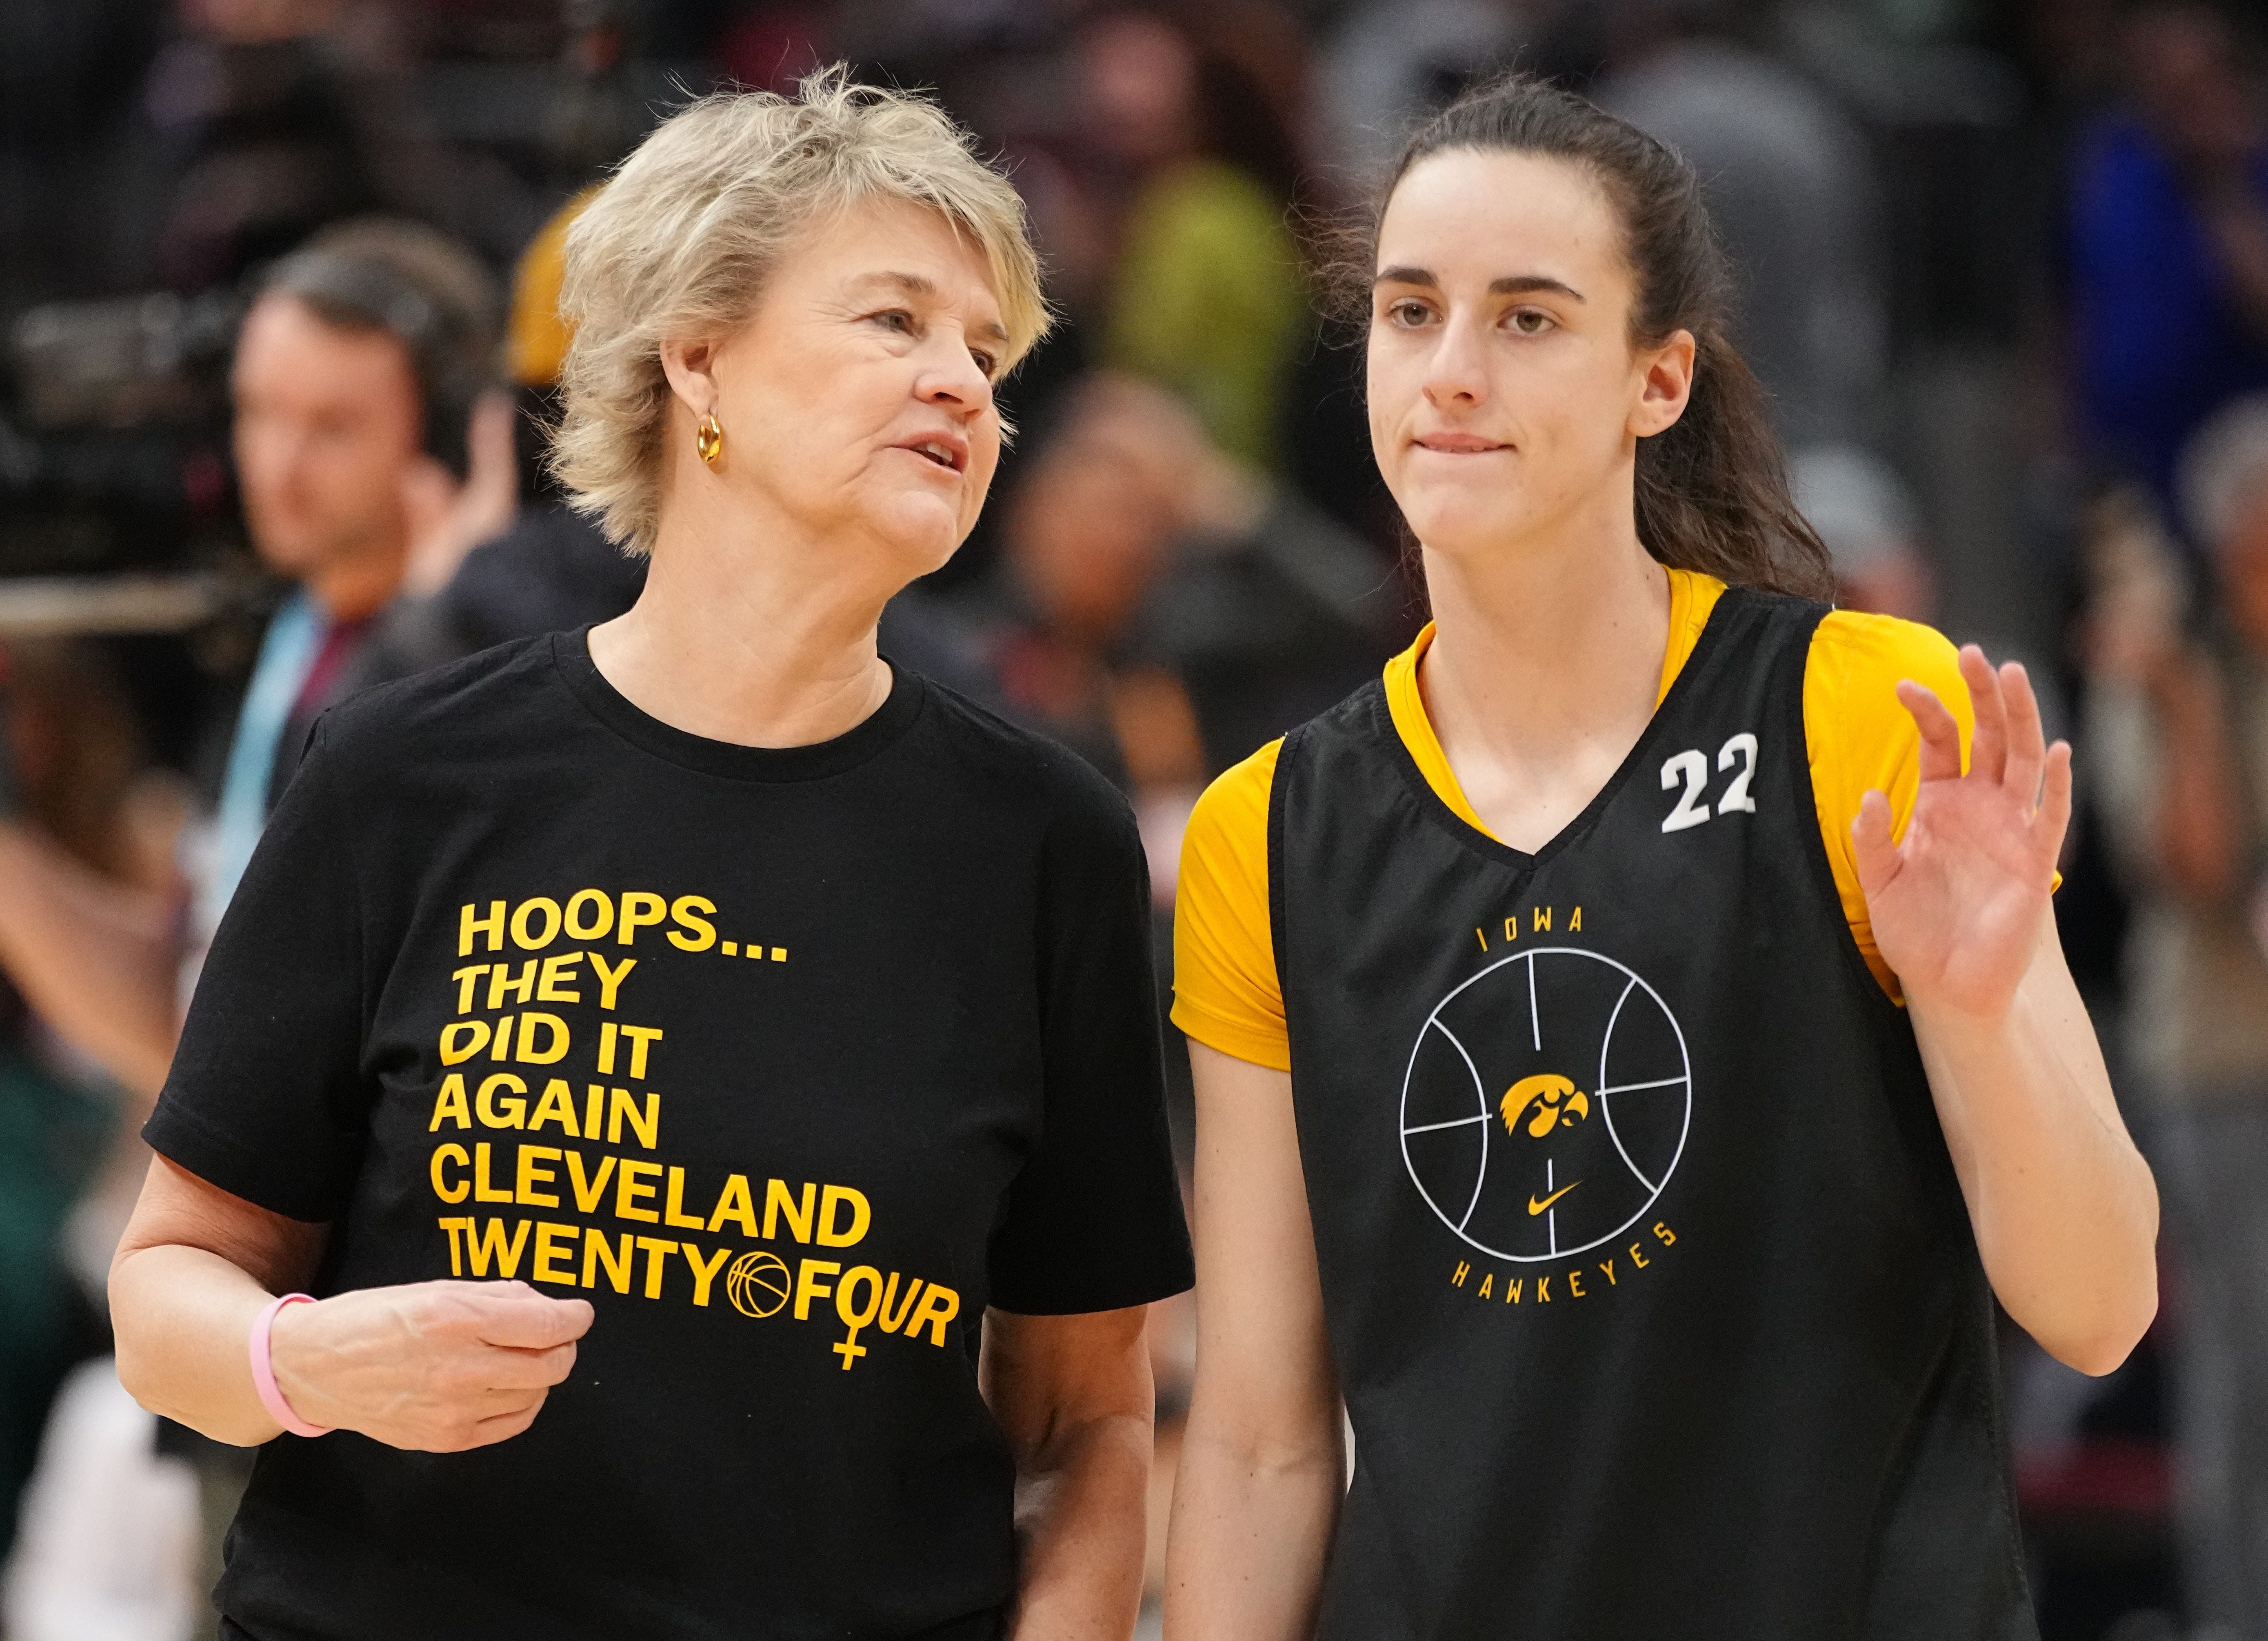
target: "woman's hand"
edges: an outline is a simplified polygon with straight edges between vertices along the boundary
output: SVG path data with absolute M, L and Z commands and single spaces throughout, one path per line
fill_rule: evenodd
M 279 1387 L 292 1410 L 311 1423 L 352 1430 L 390 1446 L 416 1451 L 457 1452 L 507 1439 L 529 1428 L 553 1386 L 563 1381 L 575 1365 L 577 1340 L 591 1327 L 594 1309 L 583 1299 L 551 1299 L 522 1282 L 435 1281 L 343 1293 L 314 1304 L 285 1306 L 272 1323 L 270 1359 Z
M 409 598 L 430 598 L 445 589 L 472 548 L 500 534 L 511 524 L 519 503 L 518 460 L 514 440 L 518 412 L 511 394 L 501 390 L 483 392 L 473 408 L 467 430 L 468 475 L 460 483 L 438 460 L 424 456 L 413 464 L 402 480 L 402 501 L 410 544 L 400 592 Z
M 2037 704 L 2022 666 L 2008 662 L 1996 672 L 1976 645 L 1962 649 L 1959 664 L 1975 709 L 1976 729 L 1970 769 L 1962 773 L 1958 725 L 1933 691 L 1909 681 L 1898 685 L 1899 698 L 1916 721 L 1920 735 L 1920 784 L 1904 839 L 1892 842 L 1890 804 L 1881 791 L 1867 792 L 1852 829 L 1858 872 L 1877 946 L 1911 1000 L 1976 1018 L 2005 1016 L 2051 921 L 2050 900 L 2057 858 L 2071 814 L 2071 749 L 2066 741 L 2045 747 Z
M 552 1299 L 522 1283 L 438 1281 L 350 1292 L 278 1310 L 269 1333 L 269 1362 L 288 1406 L 305 1422 L 353 1430 L 390 1446 L 420 1451 L 457 1451 L 504 1440 L 528 1428 L 552 1387 L 564 1380 L 594 1313 L 585 1299 Z M 313 1279 L 328 1239 L 328 1226 L 295 1221 L 224 1191 L 162 1156 L 155 1157 L 114 1262 L 109 1291 L 121 1382 L 144 1406 L 230 1445 L 259 1446 L 282 1433 L 254 1387 L 247 1347 L 252 1322 L 273 1295 L 304 1288 Z
M 1901 980 L 1916 1041 L 1985 1273 L 2003 1306 L 2052 1356 L 2088 1373 L 2106 1373 L 2123 1361 L 2154 1314 L 2157 1203 L 2154 1181 L 2126 1134 L 2086 1007 L 2065 963 L 2050 902 L 2054 868 L 2071 813 L 2070 747 L 2045 747 L 2036 701 L 2021 666 L 1993 669 L 1973 645 L 1959 656 L 1977 720 L 1970 770 L 1962 773 L 1957 725 L 1937 696 L 1910 681 L 1897 688 L 1920 732 L 1920 784 L 1907 834 L 1893 844 L 1888 798 L 1870 791 L 1853 826 L 1857 863 L 1878 948 Z

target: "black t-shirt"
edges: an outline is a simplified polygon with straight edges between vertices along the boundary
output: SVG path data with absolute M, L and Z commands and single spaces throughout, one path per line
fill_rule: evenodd
M 334 1224 L 317 1293 L 445 1277 L 516 1277 L 597 1306 L 577 1364 L 525 1435 L 461 1455 L 401 1453 L 346 1431 L 265 1448 L 231 1538 L 222 1608 L 254 1637 L 990 1636 L 1012 1586 L 1011 1458 L 976 1386 L 984 1308 L 1062 1314 L 1139 1305 L 1187 1287 L 1192 1273 L 1163 1122 L 1145 870 L 1125 803 L 1076 758 L 903 670 L 880 710 L 835 741 L 777 751 L 711 742 L 648 718 L 605 683 L 578 634 L 526 640 L 359 696 L 327 714 L 220 927 L 148 1139 L 189 1172 L 279 1214 Z

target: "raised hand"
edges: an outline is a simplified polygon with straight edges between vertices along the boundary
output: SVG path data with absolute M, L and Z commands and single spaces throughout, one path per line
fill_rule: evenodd
M 1959 666 L 1974 705 L 1976 726 L 1970 770 L 1961 769 L 1958 725 L 1933 692 L 1909 680 L 1898 684 L 1898 697 L 1914 718 L 1920 734 L 1920 784 L 1913 814 L 1903 841 L 1892 843 L 1890 804 L 1881 791 L 1868 791 L 1852 827 L 1857 867 L 1878 950 L 1898 977 L 1910 1002 L 1994 1018 L 2008 1010 L 2049 918 L 2055 863 L 2071 815 L 2071 749 L 2066 741 L 2046 747 L 2037 704 L 2023 667 L 2010 662 L 1995 670 L 1976 645 L 1960 651 Z
M 315 1304 L 285 1306 L 273 1326 L 270 1358 L 279 1387 L 292 1410 L 311 1423 L 353 1430 L 391 1446 L 417 1451 L 455 1452 L 502 1441 L 529 1428 L 552 1387 L 564 1380 L 576 1361 L 576 1342 L 591 1326 L 594 1311 L 587 1300 L 552 1299 L 522 1282 L 435 1281 L 344 1292 Z
M 446 587 L 471 548 L 497 535 L 510 525 L 518 505 L 519 476 L 513 440 L 518 412 L 509 394 L 493 389 L 482 394 L 473 408 L 467 430 L 468 475 L 461 483 L 438 460 L 427 455 L 414 462 L 402 481 L 402 501 L 411 541 L 401 590 L 410 597 L 431 597 Z

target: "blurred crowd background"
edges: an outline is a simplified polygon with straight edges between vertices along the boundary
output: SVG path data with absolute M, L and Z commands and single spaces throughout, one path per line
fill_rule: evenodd
M 1359 342 L 1317 320 L 1311 300 L 1336 213 L 1367 196 L 1407 124 L 1481 75 L 1519 64 L 1582 90 L 1692 158 L 1742 277 L 1740 339 L 1771 394 L 1800 503 L 1833 549 L 1846 604 L 1919 618 L 2029 663 L 2082 782 L 2058 916 L 2169 1210 L 2160 1321 L 2119 1373 L 2087 1380 L 2008 1334 L 2009 1428 L 2043 1634 L 2051 1641 L 2268 1635 L 2268 112 L 2256 12 L 2178 0 L 1231 0 L 1129 6 L 1043 0 L 7 0 L 0 27 L 0 1630 L 14 1641 L 165 1641 L 211 1632 L 202 1597 L 238 1457 L 133 1409 L 109 1372 L 102 1276 L 147 1156 L 134 1136 L 163 1076 L 180 990 L 312 714 L 346 691 L 512 637 L 604 619 L 635 598 L 641 576 L 564 507 L 541 469 L 541 427 L 564 338 L 555 309 L 562 233 L 584 194 L 673 105 L 719 85 L 782 89 L 822 63 L 938 93 L 1023 188 L 1064 322 L 1006 389 L 1020 433 L 976 534 L 952 564 L 891 607 L 885 651 L 1075 746 L 1123 786 L 1141 820 L 1165 927 L 1182 820 L 1207 778 L 1368 676 L 1424 618 L 1364 430 Z M 1160 1309 L 1160 1527 L 1189 1373 L 1189 1313 Z

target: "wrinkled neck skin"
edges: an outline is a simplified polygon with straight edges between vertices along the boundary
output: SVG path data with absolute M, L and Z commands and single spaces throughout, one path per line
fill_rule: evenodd
M 1439 548 L 1421 542 L 1437 634 L 1419 668 L 1419 688 L 1437 737 L 1476 810 L 1499 838 L 1519 849 L 1537 847 L 1583 807 L 1622 762 L 1653 716 L 1668 634 L 1669 599 L 1668 576 L 1638 541 L 1627 469 L 1617 483 L 1524 534 Z
M 690 733 L 737 745 L 776 748 L 814 744 L 846 733 L 878 709 L 889 695 L 893 675 L 876 651 L 876 629 L 882 608 L 909 579 L 903 556 L 855 527 L 815 528 L 757 496 L 696 482 L 694 474 L 671 474 L 644 590 L 631 611 L 592 630 L 592 660 L 612 686 L 647 715 Z

